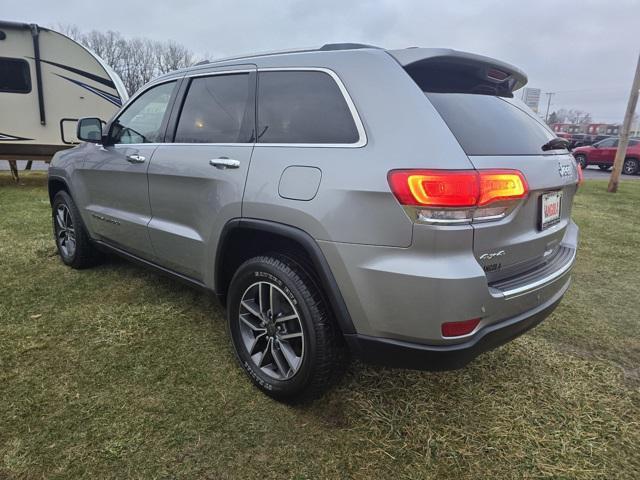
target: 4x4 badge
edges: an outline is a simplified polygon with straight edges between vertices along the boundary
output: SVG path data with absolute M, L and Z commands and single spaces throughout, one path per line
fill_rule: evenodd
M 482 254 L 479 258 L 482 260 L 489 260 L 498 257 L 503 256 L 507 253 L 503 250 L 499 250 L 501 251 L 490 253 L 486 253 Z

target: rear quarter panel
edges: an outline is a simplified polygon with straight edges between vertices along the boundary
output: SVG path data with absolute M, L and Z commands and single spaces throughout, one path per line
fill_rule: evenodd
M 416 85 L 392 57 L 383 51 L 369 50 L 291 55 L 288 60 L 275 57 L 261 59 L 257 68 L 292 67 L 324 67 L 336 73 L 348 91 L 362 121 L 366 134 L 366 144 L 361 147 L 282 147 L 257 144 L 252 159 L 243 204 L 243 216 L 275 221 L 299 227 L 318 240 L 386 246 L 407 247 L 412 243 L 412 223 L 388 188 L 387 175 L 390 170 L 401 168 L 440 168 L 461 169 L 472 168 L 468 159 L 443 121 Z M 278 184 L 284 169 L 295 165 L 316 167 L 322 171 L 322 179 L 317 195 L 310 201 L 291 200 L 278 196 Z

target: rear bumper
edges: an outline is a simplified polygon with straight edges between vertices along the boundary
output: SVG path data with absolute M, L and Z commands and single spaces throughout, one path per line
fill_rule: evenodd
M 353 354 L 365 362 L 391 367 L 433 371 L 458 369 L 465 366 L 482 353 L 495 348 L 508 342 L 536 326 L 552 313 L 568 288 L 570 280 L 548 301 L 534 309 L 528 311 L 512 318 L 488 325 L 480 330 L 465 342 L 451 345 L 429 345 L 364 335 L 345 335 L 346 340 Z

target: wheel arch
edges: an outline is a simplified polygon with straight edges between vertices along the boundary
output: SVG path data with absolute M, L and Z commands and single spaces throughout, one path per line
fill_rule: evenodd
M 216 294 L 224 305 L 229 285 L 235 271 L 246 260 L 255 256 L 272 252 L 287 255 L 313 269 L 314 276 L 342 333 L 347 334 L 355 333 L 353 323 L 339 288 L 327 261 L 316 241 L 307 233 L 296 227 L 280 223 L 256 219 L 239 218 L 230 220 L 222 230 L 215 257 L 214 288 Z
M 65 179 L 61 177 L 57 176 L 48 176 L 48 193 L 51 206 L 55 197 L 58 192 L 64 191 L 68 194 L 73 197 L 70 189 Z

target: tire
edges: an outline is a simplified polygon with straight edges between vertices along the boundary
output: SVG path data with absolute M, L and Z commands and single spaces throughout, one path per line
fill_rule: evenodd
M 598 165 L 599 169 L 603 171 L 609 171 L 611 168 L 611 166 L 609 165 Z
M 230 285 L 227 297 L 228 327 L 237 360 L 254 384 L 266 394 L 280 401 L 292 403 L 310 400 L 321 396 L 337 379 L 344 370 L 344 351 L 340 334 L 317 286 L 310 275 L 301 264 L 285 256 L 275 254 L 252 258 L 243 263 L 235 273 Z
M 582 154 L 578 154 L 580 155 L 576 155 L 575 158 L 576 162 L 580 165 L 583 170 L 587 167 L 587 163 L 586 156 Z
M 639 172 L 640 166 L 638 160 L 632 158 L 628 158 L 624 161 L 622 169 L 622 173 L 629 175 L 633 175 Z
M 54 236 L 59 255 L 64 264 L 76 269 L 83 269 L 93 266 L 102 258 L 100 253 L 91 242 L 83 223 L 79 212 L 71 196 L 66 191 L 60 191 L 55 195 L 52 205 L 52 217 Z

